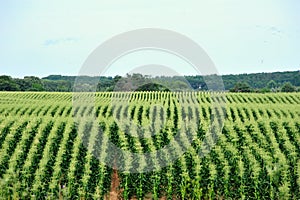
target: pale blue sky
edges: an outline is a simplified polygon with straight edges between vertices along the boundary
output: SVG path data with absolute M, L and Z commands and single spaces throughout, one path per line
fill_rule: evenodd
M 153 27 L 173 30 L 185 35 L 198 43 L 207 53 L 214 62 L 220 74 L 264 72 L 295 70 L 300 70 L 300 0 L 249 0 L 245 1 L 235 0 L 185 1 L 163 0 L 158 1 L 140 0 L 106 0 L 79 1 L 69 0 L 61 1 L 57 0 L 47 1 L 21 0 L 0 0 L 0 74 L 6 74 L 16 77 L 22 77 L 26 75 L 33 75 L 41 77 L 53 74 L 76 75 L 85 60 L 92 51 L 103 42 L 115 35 L 135 29 Z M 192 70 L 176 59 L 172 59 L 168 56 L 146 53 L 132 56 L 119 61 L 119 65 L 111 68 L 105 75 L 123 74 L 130 71 L 134 66 L 152 63 L 161 64 L 177 65 L 177 70 L 182 74 L 193 74 Z

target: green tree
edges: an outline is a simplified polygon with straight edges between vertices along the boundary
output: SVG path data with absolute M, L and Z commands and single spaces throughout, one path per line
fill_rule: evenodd
M 295 92 L 296 90 L 294 86 L 289 82 L 288 82 L 284 83 L 284 84 L 281 89 L 281 92 Z
M 162 85 L 155 83 L 149 83 L 145 84 L 137 88 L 136 91 L 170 91 L 169 89 Z
M 230 92 L 252 92 L 252 88 L 250 87 L 248 83 L 244 82 L 239 82 L 237 83 L 236 83 L 234 87 L 231 89 L 230 88 Z
M 37 78 L 39 77 L 31 76 L 25 76 L 24 79 L 26 82 L 30 83 L 31 87 L 28 89 L 26 90 L 33 91 L 44 91 L 44 89 L 41 79 Z
M 277 83 L 273 80 L 270 80 L 267 84 L 267 88 L 271 89 L 275 89 L 277 87 Z
M 0 91 L 18 91 L 20 89 L 18 85 L 16 83 L 10 76 L 9 76 L 4 75 L 0 76 Z
M 14 79 L 16 83 L 19 87 L 20 89 L 20 91 L 26 91 L 30 90 L 31 86 L 31 82 L 29 81 L 27 81 L 23 79 L 17 79 L 19 78 L 15 79 Z
M 98 81 L 100 82 L 97 84 L 97 91 L 111 91 L 112 89 L 113 81 L 112 79 L 104 78 L 106 79 L 102 78 Z

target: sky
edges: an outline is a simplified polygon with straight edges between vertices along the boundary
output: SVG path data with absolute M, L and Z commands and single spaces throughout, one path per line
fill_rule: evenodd
M 132 30 L 144 28 L 155 28 L 171 30 L 186 36 L 203 48 L 215 65 L 219 74 L 232 74 L 300 70 L 300 1 L 296 0 L 225 0 L 212 0 L 208 1 L 194 0 L 180 1 L 162 0 L 158 1 L 134 0 L 98 0 L 84 1 L 58 0 L 46 1 L 24 0 L 0 0 L 0 73 L 20 78 L 29 75 L 44 77 L 51 74 L 72 75 L 77 75 L 88 57 L 97 47 L 114 36 Z M 144 50 L 131 53 L 118 59 L 104 72 L 100 71 L 98 75 L 122 75 L 133 72 L 141 66 L 151 66 L 151 64 L 167 66 L 177 74 L 188 75 L 197 75 L 189 63 L 165 52 Z M 154 69 L 155 73 L 159 75 L 159 70 Z

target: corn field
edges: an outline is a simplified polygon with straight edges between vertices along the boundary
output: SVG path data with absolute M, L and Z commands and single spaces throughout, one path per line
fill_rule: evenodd
M 109 92 L 95 93 L 92 106 L 74 104 L 73 93 L 17 92 L 1 92 L 0 98 L 0 199 L 300 199 L 300 93 L 255 94 L 225 93 L 215 98 L 208 92 Z M 129 156 L 111 152 L 108 143 L 114 144 L 120 150 L 137 154 L 149 154 L 151 159 L 137 160 Z M 219 124 L 221 128 L 215 136 L 215 142 L 209 143 L 207 135 L 214 124 Z M 158 155 L 149 153 L 157 151 L 172 143 L 172 147 Z M 214 121 L 212 117 L 216 113 L 225 117 L 223 122 Z M 167 162 L 170 157 L 177 158 L 163 167 L 159 163 Z M 225 106 L 212 108 L 214 101 Z M 205 155 L 202 154 L 207 146 L 209 147 Z

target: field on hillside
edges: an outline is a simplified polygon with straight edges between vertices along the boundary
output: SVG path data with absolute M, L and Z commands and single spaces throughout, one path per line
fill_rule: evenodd
M 212 93 L 198 92 L 173 93 L 169 92 L 95 93 L 94 102 L 87 104 L 73 103 L 73 93 L 0 92 L 0 198 L 7 199 L 56 199 L 60 198 L 71 199 L 224 199 L 300 199 L 300 93 L 248 94 L 223 93 L 212 99 Z M 110 142 L 120 150 L 134 153 L 125 155 L 113 151 Z M 136 160 L 130 155 L 152 155 L 147 159 Z M 155 153 L 169 145 L 173 145 L 161 153 Z M 209 134 L 213 126 L 217 132 L 213 134 Z M 216 116 L 225 116 L 224 122 Z M 219 132 L 216 126 L 220 126 L 223 130 Z

